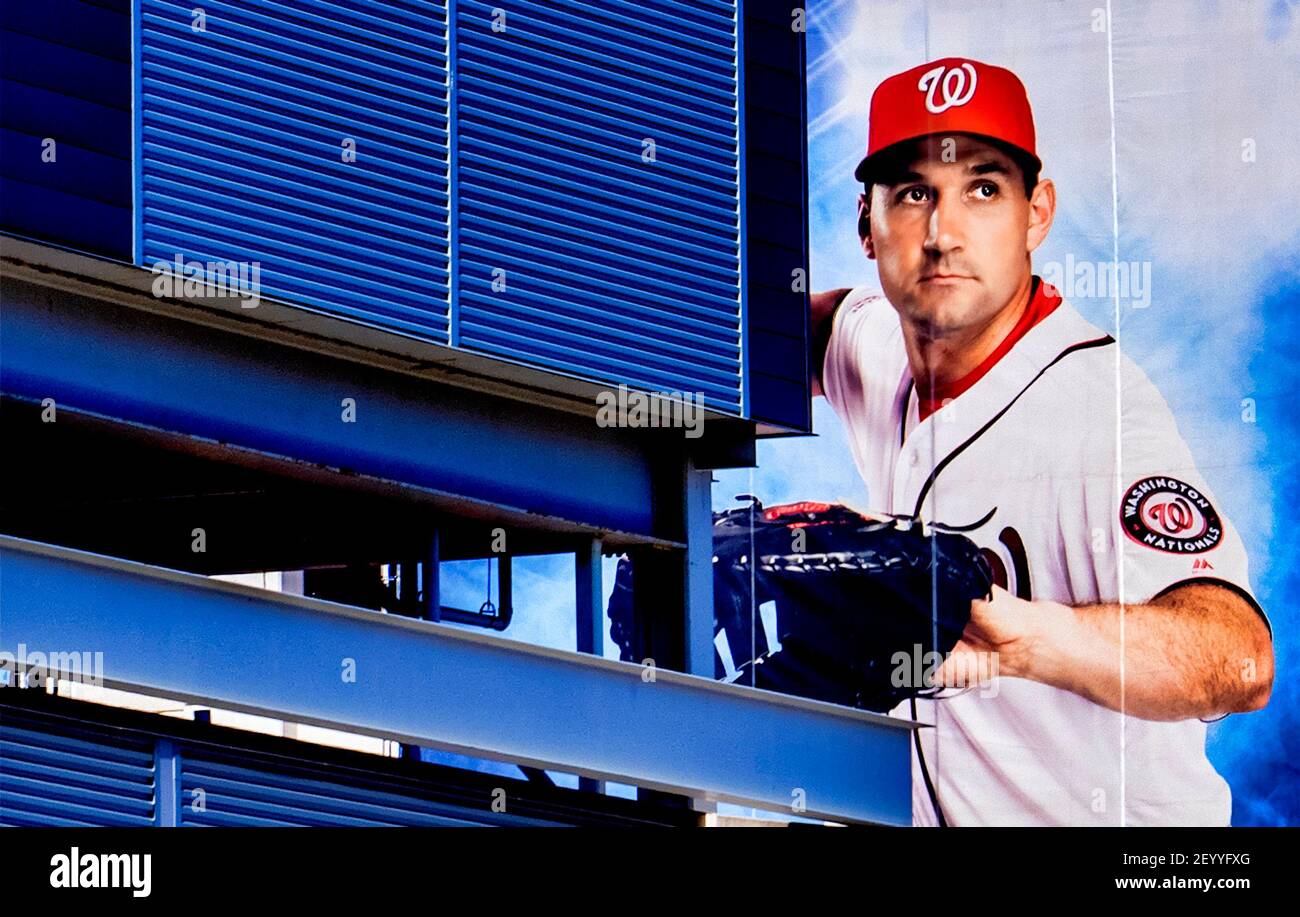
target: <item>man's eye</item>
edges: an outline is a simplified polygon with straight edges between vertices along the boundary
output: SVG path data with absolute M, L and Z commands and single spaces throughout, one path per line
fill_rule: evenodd
M 976 188 L 976 194 L 984 199 L 988 199 L 997 195 L 999 190 L 997 185 L 992 182 L 981 182 Z
M 920 203 L 928 200 L 928 191 L 924 187 L 914 186 L 904 190 L 900 195 L 899 200 L 903 202 L 912 203 Z

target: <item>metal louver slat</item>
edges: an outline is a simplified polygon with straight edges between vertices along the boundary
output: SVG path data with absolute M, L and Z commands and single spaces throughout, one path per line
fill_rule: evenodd
M 154 824 L 155 776 L 153 744 L 136 736 L 98 728 L 28 720 L 23 714 L 6 710 L 0 723 L 0 824 L 19 826 L 149 826 Z
M 181 813 L 183 825 L 252 826 L 269 824 L 307 826 L 456 826 L 521 823 L 518 818 L 494 817 L 490 811 L 471 811 L 463 806 L 441 805 L 430 800 L 382 789 L 351 784 L 322 769 L 291 767 L 278 770 L 263 766 L 245 767 L 203 750 L 192 750 L 185 756 L 181 777 L 181 799 L 190 799 L 201 789 L 204 802 L 201 811 L 186 805 Z M 530 818 L 528 824 L 546 824 Z
M 417 0 L 289 2 L 204 2 L 201 29 L 192 4 L 137 0 L 138 50 L 137 112 L 139 185 L 137 261 L 146 267 L 176 260 L 257 262 L 261 295 L 376 327 L 444 344 L 449 342 L 450 251 L 447 4 Z M 344 139 L 355 142 L 355 161 L 344 159 Z
M 454 164 L 457 205 L 454 344 L 491 355 L 609 384 L 621 382 L 652 391 L 701 392 L 708 407 L 734 414 L 741 411 L 740 189 L 736 9 L 726 2 L 513 2 L 499 11 L 493 2 L 459 0 L 456 11 Z
M 132 72 L 131 11 L 129 3 L 82 2 L 78 0 L 0 3 L 0 232 L 123 261 L 132 258 L 133 213 L 131 76 Z M 58 158 L 45 161 L 42 155 L 51 139 Z

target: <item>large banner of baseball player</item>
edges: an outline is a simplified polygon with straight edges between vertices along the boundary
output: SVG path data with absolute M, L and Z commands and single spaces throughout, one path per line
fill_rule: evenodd
M 912 750 L 914 825 L 1283 825 L 1300 823 L 1296 685 L 1280 675 L 1295 652 L 1297 457 L 1292 393 L 1300 383 L 1292 347 L 1300 296 L 1300 7 L 1294 0 L 984 0 L 818 0 L 807 6 L 812 374 L 816 438 L 763 440 L 757 469 L 718 473 L 714 509 L 734 508 L 733 494 L 754 493 L 769 507 L 801 500 L 845 505 L 876 519 L 900 518 L 963 535 L 977 546 L 994 585 L 924 673 L 933 690 L 888 711 L 926 724 Z

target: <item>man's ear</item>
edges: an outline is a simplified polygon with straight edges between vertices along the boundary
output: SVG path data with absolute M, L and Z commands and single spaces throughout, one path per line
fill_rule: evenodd
M 1053 223 L 1056 206 L 1056 195 L 1054 183 L 1049 179 L 1042 179 L 1031 194 L 1029 205 L 1030 209 L 1026 243 L 1028 252 L 1032 253 L 1044 241 Z
M 858 193 L 858 232 L 861 245 L 868 259 L 874 260 L 875 256 L 873 243 L 870 234 L 869 201 L 863 192 Z

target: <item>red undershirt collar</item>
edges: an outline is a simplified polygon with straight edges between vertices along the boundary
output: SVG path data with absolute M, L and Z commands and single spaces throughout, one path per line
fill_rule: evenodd
M 1058 291 L 1035 275 L 1029 304 L 1016 324 L 993 352 L 976 367 L 958 380 L 937 386 L 933 392 L 924 392 L 918 383 L 917 390 L 919 401 L 919 419 L 923 420 L 942 407 L 946 400 L 954 399 L 972 386 L 981 378 L 1033 327 L 1054 311 L 1061 304 L 1062 299 Z

